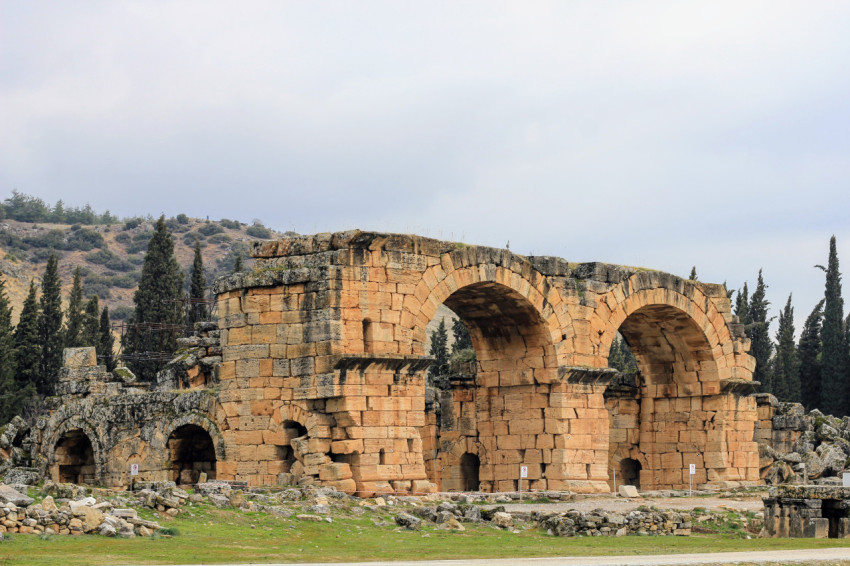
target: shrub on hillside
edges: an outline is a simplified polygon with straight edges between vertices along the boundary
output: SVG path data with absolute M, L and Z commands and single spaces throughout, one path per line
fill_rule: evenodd
M 272 235 L 271 231 L 267 228 L 261 225 L 252 225 L 246 229 L 246 234 L 254 238 L 261 239 L 271 239 Z
M 214 223 L 209 222 L 197 228 L 199 232 L 205 236 L 210 236 L 214 234 L 220 233 L 224 231 L 222 227 Z

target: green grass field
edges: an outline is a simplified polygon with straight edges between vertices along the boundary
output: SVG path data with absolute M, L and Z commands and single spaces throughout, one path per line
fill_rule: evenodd
M 539 529 L 529 528 L 519 533 L 513 533 L 485 525 L 467 525 L 466 532 L 446 532 L 429 525 L 418 531 L 397 530 L 390 512 L 370 513 L 361 518 L 338 517 L 330 524 L 279 518 L 268 514 L 221 510 L 202 505 L 191 508 L 192 518 L 187 513 L 170 520 L 149 512 L 142 513 L 145 517 L 158 519 L 164 528 L 178 530 L 174 537 L 121 539 L 100 537 L 96 535 L 68 536 L 8 535 L 9 539 L 0 544 L 0 565 L 69 565 L 166 564 L 296 562 L 526 557 L 570 555 L 609 555 L 771 550 L 848 546 L 848 542 L 841 540 L 781 539 L 746 539 L 743 533 L 699 534 L 688 537 L 593 537 L 561 538 L 549 536 Z M 386 522 L 384 526 L 374 526 L 373 520 Z

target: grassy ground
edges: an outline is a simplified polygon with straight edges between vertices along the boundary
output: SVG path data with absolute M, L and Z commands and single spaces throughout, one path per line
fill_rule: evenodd
M 205 563 L 359 561 L 364 560 L 494 558 L 570 555 L 609 555 L 771 550 L 846 546 L 848 541 L 799 539 L 746 539 L 744 532 L 724 531 L 720 534 L 698 534 L 688 537 L 596 537 L 562 538 L 549 536 L 534 527 L 515 534 L 486 525 L 467 525 L 466 532 L 446 532 L 427 525 L 420 531 L 397 530 L 390 512 L 369 512 L 363 517 L 335 517 L 332 524 L 283 519 L 263 513 L 237 512 L 201 505 L 188 508 L 194 517 L 186 513 L 172 520 L 147 511 L 141 515 L 158 520 L 168 530 L 177 529 L 174 537 L 119 539 L 89 535 L 73 537 L 63 536 L 9 535 L 9 539 L 0 544 L 0 565 L 192 564 Z M 378 527 L 373 521 L 384 523 Z

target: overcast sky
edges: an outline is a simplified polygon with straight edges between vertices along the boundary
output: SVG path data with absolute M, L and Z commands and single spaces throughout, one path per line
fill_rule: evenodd
M 823 294 L 823 274 L 811 266 L 826 262 L 830 234 L 836 235 L 845 271 L 850 264 L 850 2 L 682 2 L 447 2 L 79 1 L 0 0 L 0 190 L 4 199 L 14 190 L 79 207 L 87 202 L 118 215 L 161 214 L 262 221 L 271 228 L 309 233 L 355 228 L 403 232 L 501 247 L 509 241 L 512 252 L 653 267 L 686 277 L 694 264 L 701 280 L 751 286 L 763 267 L 770 300 L 779 307 L 793 290 L 799 324 Z

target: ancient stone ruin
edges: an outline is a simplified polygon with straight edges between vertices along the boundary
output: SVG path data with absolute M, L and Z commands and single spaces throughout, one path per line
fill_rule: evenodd
M 29 465 L 54 479 L 119 487 L 138 481 L 198 482 L 201 478 L 245 481 L 249 485 L 320 483 L 360 495 L 461 490 L 515 491 L 524 465 L 527 469 L 525 489 L 594 493 L 612 490 L 613 474 L 645 489 L 738 486 L 759 482 L 759 453 L 754 437 L 757 418 L 749 343 L 732 314 L 724 287 L 657 272 L 597 263 L 572 264 L 554 257 L 524 257 L 504 250 L 464 245 L 412 236 L 353 231 L 254 243 L 255 269 L 216 281 L 218 325 L 200 326 L 154 385 L 138 384 L 126 370 L 108 374 L 87 352 L 69 351 L 58 397 L 26 434 L 27 449 L 17 437 L 0 450 L 18 449 L 31 455 Z M 469 328 L 477 358 L 473 377 L 440 391 L 426 388 L 428 325 L 441 304 L 450 307 Z M 640 372 L 631 382 L 613 381 L 616 371 L 608 369 L 609 347 L 619 331 L 636 356 Z
M 765 509 L 764 524 L 765 535 L 770 537 L 791 538 L 850 538 L 850 488 L 818 486 L 781 486 L 771 489 L 769 497 L 764 498 Z

